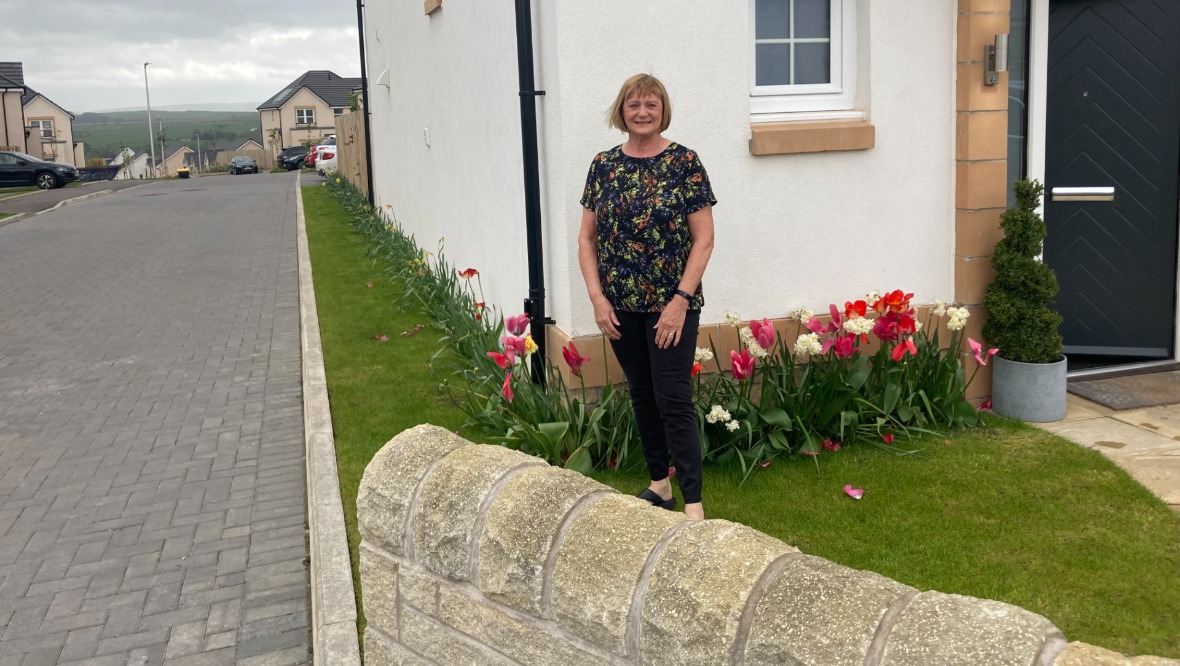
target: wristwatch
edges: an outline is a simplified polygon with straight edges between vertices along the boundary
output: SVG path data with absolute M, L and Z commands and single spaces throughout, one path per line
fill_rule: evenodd
M 693 299 L 692 295 L 685 291 L 680 289 L 676 289 L 674 294 L 682 297 L 691 303 Z

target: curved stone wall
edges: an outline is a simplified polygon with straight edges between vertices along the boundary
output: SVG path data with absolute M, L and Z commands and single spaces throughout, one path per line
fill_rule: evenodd
M 1042 666 L 1159 665 L 1180 663 L 1149 657 L 1132 659 L 1080 643 L 1067 644 L 1060 631 L 1042 616 L 1000 602 L 914 589 L 873 573 L 855 570 L 814 557 L 748 527 L 722 520 L 689 521 L 579 475 L 503 447 L 475 445 L 444 429 L 425 424 L 401 433 L 381 450 L 367 468 L 358 496 L 363 604 L 366 618 L 365 661 L 371 665 L 398 664 L 483 665 L 676 664 L 945 666 L 955 664 Z

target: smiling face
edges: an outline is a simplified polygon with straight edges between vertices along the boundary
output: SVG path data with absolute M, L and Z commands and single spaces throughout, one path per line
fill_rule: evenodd
M 634 138 L 651 138 L 660 134 L 663 117 L 663 104 L 660 97 L 649 93 L 645 94 L 642 93 L 630 96 L 623 104 L 622 114 L 628 132 Z

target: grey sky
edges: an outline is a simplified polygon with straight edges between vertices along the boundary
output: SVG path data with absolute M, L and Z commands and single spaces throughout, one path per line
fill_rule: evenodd
M 23 61 L 26 83 L 72 113 L 145 105 L 143 62 L 151 62 L 148 71 L 152 108 L 192 103 L 261 103 L 308 69 L 329 69 L 342 76 L 360 76 L 355 1 L 347 0 L 0 0 L 0 61 Z

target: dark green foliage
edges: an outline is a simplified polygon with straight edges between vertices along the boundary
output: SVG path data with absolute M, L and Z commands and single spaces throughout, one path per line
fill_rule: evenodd
M 996 247 L 991 261 L 997 276 L 986 292 L 984 302 L 989 318 L 982 331 L 989 345 L 1000 348 L 999 355 L 1009 360 L 1028 363 L 1050 363 L 1061 359 L 1062 340 L 1058 330 L 1063 318 L 1049 306 L 1059 288 L 1053 270 L 1038 259 L 1042 252 L 1047 229 L 1043 220 L 1036 212 L 1044 186 L 1035 180 L 1021 180 L 1014 184 L 1017 203 L 1002 214 L 1000 221 L 1004 236 Z

